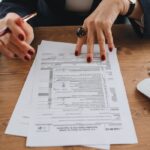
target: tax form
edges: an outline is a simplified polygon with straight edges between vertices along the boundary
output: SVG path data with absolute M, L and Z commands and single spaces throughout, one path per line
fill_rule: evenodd
M 34 81 L 33 83 L 36 73 L 37 69 L 37 63 L 39 59 L 38 56 L 38 51 L 37 54 L 32 66 L 29 73 L 23 88 L 20 95 L 17 103 L 15 108 L 8 125 L 6 129 L 5 133 L 11 135 L 27 137 L 28 133 L 28 129 L 30 121 L 30 118 L 32 114 L 31 112 L 32 106 L 32 92 Z M 104 145 L 105 144 L 101 145 L 85 145 L 85 146 L 108 150 L 110 149 L 110 146 L 108 145 Z M 40 48 L 39 51 L 41 50 Z
M 43 41 L 39 48 L 42 49 L 39 54 L 38 69 L 37 73 L 35 77 L 35 82 L 33 90 L 32 114 L 29 129 L 27 140 L 27 146 L 36 147 L 41 146 L 88 145 L 111 144 L 128 144 L 137 143 L 137 140 L 131 116 L 124 86 L 119 67 L 115 49 L 112 53 L 107 54 L 107 61 L 103 62 L 99 61 L 99 50 L 98 45 L 95 45 L 94 62 L 90 64 L 85 63 L 85 59 L 86 47 L 84 46 L 83 54 L 77 58 L 75 57 L 73 52 L 75 45 L 72 44 L 49 42 Z

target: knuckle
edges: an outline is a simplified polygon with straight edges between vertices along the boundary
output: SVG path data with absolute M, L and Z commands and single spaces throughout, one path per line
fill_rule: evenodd
M 20 19 L 20 16 L 14 13 L 8 13 L 6 17 L 6 23 L 7 25 L 11 25 L 13 23 L 17 20 Z
M 93 43 L 93 39 L 91 38 L 87 38 L 87 43 L 92 44 Z
M 103 27 L 110 28 L 111 26 L 111 21 L 107 20 L 105 20 L 103 24 L 105 26 Z
M 100 28 L 100 27 L 104 29 L 107 28 L 108 28 L 108 26 L 106 22 L 101 20 L 96 19 L 95 22 L 95 24 L 96 28 Z
M 105 37 L 107 40 L 111 40 L 111 34 L 107 32 L 106 34 L 105 32 Z
M 105 20 L 95 19 L 95 26 L 104 28 L 109 29 L 111 28 L 111 22 L 109 20 Z
M 6 21 L 7 25 L 11 25 L 13 21 L 14 20 L 10 17 L 8 17 Z
M 101 26 L 102 22 L 101 20 L 97 19 L 95 19 L 94 22 L 95 26 L 97 27 Z
M 108 45 L 112 46 L 114 44 L 112 43 L 114 42 L 110 41 L 109 40 Z
M 111 37 L 112 35 L 111 30 L 107 30 L 106 35 L 107 33 L 107 36 Z
M 92 19 L 87 19 L 86 18 L 85 23 L 87 27 L 92 27 L 94 24 L 94 20 Z
M 99 44 L 101 44 L 105 43 L 105 39 L 103 38 L 99 38 L 98 40 Z

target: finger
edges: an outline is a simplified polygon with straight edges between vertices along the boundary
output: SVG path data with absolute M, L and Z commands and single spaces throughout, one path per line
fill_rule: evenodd
M 16 21 L 24 23 L 22 19 L 18 16 L 15 16 L 15 18 L 9 18 L 7 21 L 7 25 L 13 35 L 17 37 L 15 38 L 17 38 L 22 41 L 24 41 L 26 38 L 26 36 L 24 32 L 21 28 L 21 27 L 18 26 L 16 22 L 18 22 Z
M 0 39 L 0 53 L 2 53 L 5 57 L 10 58 L 14 58 L 14 53 L 13 53 L 7 49 L 4 45 L 4 44 Z
M 17 40 L 19 39 L 17 38 L 13 35 L 8 33 L 4 36 L 0 37 L 1 41 L 3 41 L 3 42 L 6 47 L 10 44 L 8 43 L 12 43 L 18 47 L 19 48 L 21 53 L 23 54 L 21 55 L 26 55 L 26 54 L 29 50 L 29 54 L 33 55 L 35 52 L 34 48 L 29 45 L 29 44 L 24 41 Z
M 75 56 L 79 56 L 81 53 L 83 44 L 84 44 L 86 40 L 86 36 L 85 36 L 81 38 L 77 38 L 77 41 L 75 51 Z
M 10 37 L 13 39 L 10 41 L 17 47 L 18 47 L 19 51 L 24 55 L 28 54 L 27 53 L 32 56 L 33 55 L 35 54 L 35 49 L 30 45 L 26 42 L 24 41 L 20 41 L 14 36 Z M 11 41 L 16 41 L 14 42 Z
M 87 37 L 87 61 L 88 63 L 92 62 L 93 58 L 93 54 L 94 44 L 94 29 L 93 28 L 89 28 L 88 30 Z
M 32 56 L 29 52 L 23 53 L 22 52 L 20 48 L 12 43 L 11 41 L 8 46 L 7 46 L 9 50 L 15 54 L 15 56 L 18 56 L 21 60 L 26 61 L 27 61 L 31 60 L 33 53 Z
M 1 37 L 1 41 L 3 41 L 4 46 L 14 53 L 15 54 L 20 58 L 25 61 L 29 61 L 34 53 L 35 52 L 33 48 L 28 44 L 24 41 L 21 41 L 17 39 L 14 35 L 7 33 L 5 36 Z
M 20 20 L 21 19 L 17 20 L 16 19 L 16 23 L 20 28 L 21 26 L 21 28 L 24 32 L 26 36 L 26 42 L 30 44 L 31 44 L 32 40 L 33 42 L 34 37 L 33 28 L 26 22 L 22 19 Z
M 103 62 L 106 58 L 105 44 L 105 37 L 103 31 L 99 29 L 100 30 L 97 29 L 96 33 L 97 31 L 97 38 L 100 49 L 100 57 Z
M 107 29 L 103 32 L 105 32 L 105 38 L 106 38 L 109 49 L 110 53 L 112 51 L 114 47 L 114 43 L 112 34 L 111 29 L 107 28 L 109 29 Z

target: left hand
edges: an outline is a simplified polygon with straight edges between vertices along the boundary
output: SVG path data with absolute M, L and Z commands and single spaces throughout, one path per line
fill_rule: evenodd
M 114 22 L 118 16 L 119 14 L 124 15 L 126 14 L 129 8 L 129 0 L 102 0 L 102 1 L 91 15 L 87 17 L 84 21 L 83 26 L 86 30 L 87 32 L 86 36 L 77 39 L 77 41 L 75 53 L 76 56 L 80 55 L 82 48 L 83 45 L 86 41 L 87 45 L 87 62 L 91 62 L 93 58 L 93 54 L 94 44 L 95 40 L 97 40 L 99 45 L 100 51 L 100 57 L 103 62 L 106 58 L 106 54 L 105 45 L 106 41 L 108 45 L 110 51 L 112 51 L 114 47 L 114 43 L 111 29 Z

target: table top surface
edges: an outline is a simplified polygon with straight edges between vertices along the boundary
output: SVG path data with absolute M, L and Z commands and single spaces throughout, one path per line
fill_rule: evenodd
M 149 77 L 148 72 L 150 69 L 150 39 L 142 39 L 136 36 L 131 26 L 127 25 L 115 25 L 112 30 L 113 30 L 114 41 L 116 46 L 118 50 L 117 53 L 119 61 L 121 71 L 126 89 L 127 94 L 130 108 L 136 131 L 138 139 L 138 144 L 130 145 L 112 145 L 110 150 L 150 150 L 150 99 L 149 99 L 137 91 L 136 88 L 137 83 L 144 79 Z M 27 150 L 31 148 L 25 147 L 26 138 L 13 136 L 5 135 L 4 132 L 7 126 L 8 122 L 15 107 L 16 103 L 33 61 L 26 63 L 18 59 L 14 60 L 9 60 L 2 56 L 0 56 L 0 150 Z M 43 40 L 47 40 L 67 42 L 75 43 L 76 39 L 75 32 L 78 26 L 68 26 L 64 27 L 45 27 L 35 28 L 35 39 L 32 45 L 36 48 L 39 43 Z M 40 150 L 75 150 L 73 149 L 82 150 L 87 150 L 93 148 L 80 147 L 71 147 L 37 148 L 33 149 Z

